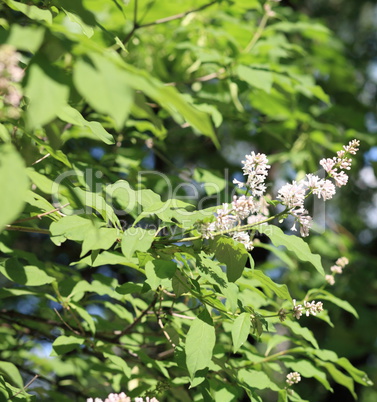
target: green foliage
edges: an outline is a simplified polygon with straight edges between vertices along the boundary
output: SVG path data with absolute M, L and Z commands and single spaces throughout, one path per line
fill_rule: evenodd
M 243 189 L 233 189 L 232 178 L 241 178 L 240 160 L 252 151 L 270 154 L 269 184 L 305 179 L 305 173 L 318 171 L 318 158 L 331 156 L 354 138 L 361 139 L 363 151 L 376 141 L 362 131 L 365 107 L 356 101 L 355 71 L 350 67 L 339 39 L 324 25 L 294 7 L 256 0 L 155 2 L 91 0 L 18 1 L 6 0 L 0 6 L 0 58 L 9 51 L 17 63 L 0 69 L 0 288 L 0 400 L 29 401 L 37 400 L 80 401 L 123 391 L 133 398 L 154 396 L 161 401 L 213 400 L 218 401 L 325 401 L 330 393 L 344 392 L 353 399 L 366 392 L 361 387 L 373 386 L 368 367 L 353 365 L 358 352 L 349 352 L 356 339 L 368 336 L 364 324 L 368 310 L 362 303 L 353 271 L 371 262 L 358 252 L 356 239 L 364 229 L 360 220 L 349 222 L 354 194 L 346 193 L 333 200 L 328 222 L 340 217 L 335 232 L 321 227 L 306 240 L 290 233 L 281 221 L 289 215 L 278 200 L 264 199 L 272 216 L 256 215 L 257 221 L 242 225 L 239 219 L 231 228 L 219 228 L 206 235 L 204 229 L 213 224 L 221 204 L 230 205 L 232 195 L 251 195 Z M 325 271 L 343 254 L 350 258 L 350 271 L 326 289 Z M 296 299 L 307 303 L 321 299 L 326 309 L 316 317 L 297 317 Z M 288 385 L 286 375 L 297 370 L 302 377 L 301 384 Z M 252 236 L 252 247 L 235 236 L 236 230 Z M 353 169 L 362 168 L 362 158 L 356 155 Z M 359 184 L 351 174 L 349 188 L 353 191 Z M 370 305 L 376 302 L 374 293 L 366 291 Z M 270 193 L 275 199 L 277 187 L 270 186 Z M 360 207 L 367 208 L 361 196 Z

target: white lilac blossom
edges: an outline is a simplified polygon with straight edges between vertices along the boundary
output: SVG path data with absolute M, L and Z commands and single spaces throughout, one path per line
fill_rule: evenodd
M 250 238 L 249 234 L 246 232 L 235 232 L 233 233 L 232 234 L 232 238 L 240 243 L 242 243 L 245 247 L 249 251 L 253 249 L 254 247 L 252 240 Z
M 300 304 L 296 304 L 296 300 L 294 298 L 293 300 L 293 314 L 296 319 L 300 319 L 300 318 L 303 314 L 305 311 L 306 316 L 312 315 L 316 316 L 319 312 L 323 311 L 323 303 L 321 302 L 317 302 L 313 301 L 309 302 L 308 301 L 304 301 L 304 307 Z
M 296 319 L 300 319 L 300 318 L 302 315 L 303 309 L 302 305 L 296 305 L 296 301 L 297 300 L 293 299 L 293 314 Z
M 347 265 L 349 264 L 349 260 L 345 257 L 341 257 L 336 261 L 336 265 L 341 266 L 343 268 Z
M 277 199 L 281 200 L 282 204 L 286 206 L 289 210 L 288 212 L 295 218 L 295 222 L 291 229 L 291 230 L 296 231 L 296 222 L 300 223 L 300 232 L 302 236 L 308 236 L 310 227 L 312 222 L 312 218 L 308 215 L 308 211 L 304 208 L 304 204 L 306 191 L 304 184 L 299 184 L 294 181 L 293 180 L 292 184 L 285 184 L 278 192 Z
M 308 174 L 306 175 L 307 179 L 308 180 L 304 182 L 305 184 L 313 194 L 317 195 L 319 199 L 322 198 L 326 201 L 327 200 L 331 199 L 335 194 L 336 190 L 334 184 L 329 180 L 322 179 L 317 176 L 313 174 Z
M 256 212 L 258 207 L 255 202 L 253 198 L 254 197 L 247 197 L 243 195 L 239 197 L 235 196 L 233 198 L 232 206 L 233 210 L 238 218 L 241 220 L 246 219 L 251 213 Z
M 312 301 L 313 302 L 304 301 L 304 306 L 306 309 L 306 316 L 307 316 L 311 315 L 316 316 L 316 314 L 322 311 L 323 311 L 323 304 L 322 302 L 318 302 Z
M 289 386 L 290 386 L 297 383 L 301 381 L 301 377 L 299 373 L 297 372 L 290 372 L 286 377 L 286 381 Z
M 109 394 L 107 398 L 103 401 L 102 399 L 98 398 L 92 399 L 94 398 L 89 398 L 88 397 L 87 402 L 130 402 L 133 400 L 123 392 L 119 393 L 121 394 L 111 393 Z M 136 397 L 135 399 L 134 397 L 134 402 L 158 402 L 158 400 L 154 397 L 151 398 L 147 397 L 145 399 L 141 397 Z
M 266 187 L 264 183 L 266 178 L 268 174 L 268 169 L 270 169 L 270 165 L 268 165 L 268 160 L 265 154 L 258 153 L 256 155 L 254 151 L 250 155 L 246 155 L 245 158 L 247 160 L 242 161 L 243 165 L 243 173 L 248 176 L 246 182 L 246 183 L 241 182 L 236 179 L 233 180 L 233 183 L 237 185 L 240 189 L 245 186 L 250 190 L 252 195 L 258 197 L 264 196 L 263 195 L 266 190 Z
M 327 282 L 331 285 L 333 285 L 335 282 L 334 276 L 337 274 L 342 274 L 343 270 L 345 267 L 349 262 L 349 260 L 345 257 L 342 257 L 338 258 L 335 264 L 330 269 L 332 273 L 332 275 L 326 275 L 325 278 Z
M 341 266 L 335 265 L 330 268 L 331 272 L 333 272 L 335 274 L 342 274 L 342 272 L 343 268 Z
M 333 275 L 325 275 L 325 279 L 331 286 L 335 284 L 335 280 Z

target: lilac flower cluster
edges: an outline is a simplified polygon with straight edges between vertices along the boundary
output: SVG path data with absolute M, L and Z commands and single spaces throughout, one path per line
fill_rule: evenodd
M 351 140 L 348 145 L 343 147 L 344 149 L 337 152 L 337 157 L 332 158 L 322 159 L 320 163 L 327 173 L 329 178 L 334 179 L 335 185 L 328 179 L 322 179 L 313 174 L 307 174 L 306 179 L 301 184 L 294 181 L 290 184 L 286 184 L 278 190 L 277 199 L 288 208 L 287 212 L 295 218 L 295 222 L 291 230 L 296 230 L 296 223 L 300 224 L 300 232 L 302 236 L 308 236 L 312 222 L 312 218 L 308 213 L 304 206 L 304 202 L 307 196 L 312 193 L 325 201 L 330 199 L 336 194 L 336 188 L 346 184 L 348 180 L 348 177 L 344 170 L 350 170 L 352 160 L 347 155 L 357 153 L 359 144 L 359 140 Z
M 107 398 L 103 401 L 101 398 L 97 398 L 93 399 L 94 398 L 89 398 L 88 397 L 87 402 L 131 402 L 131 398 L 127 396 L 124 392 L 119 393 L 121 394 L 111 393 L 109 394 Z M 135 399 L 134 397 L 134 402 L 158 402 L 158 400 L 154 397 L 151 398 L 147 397 L 145 399 L 141 397 L 136 397 Z
M 336 262 L 330 269 L 332 273 L 331 275 L 326 275 L 325 278 L 327 282 L 331 285 L 335 285 L 335 281 L 334 276 L 337 274 L 342 274 L 343 270 L 344 269 L 347 264 L 348 266 L 349 260 L 345 257 L 340 257 Z
M 22 95 L 19 89 L 15 84 L 21 81 L 24 75 L 23 69 L 19 67 L 19 61 L 20 55 L 12 46 L 8 45 L 4 45 L 0 47 L 0 94 L 3 98 L 4 103 L 14 108 L 18 107 L 21 101 Z
M 266 191 L 265 180 L 268 174 L 268 170 L 272 166 L 268 165 L 268 160 L 265 154 L 258 153 L 256 155 L 254 151 L 249 155 L 245 156 L 246 160 L 242 161 L 243 165 L 243 173 L 248 176 L 246 183 L 241 182 L 235 179 L 234 178 L 233 183 L 238 185 L 239 188 L 247 187 L 251 192 L 253 196 L 261 197 L 264 193 Z
M 252 224 L 262 220 L 268 215 L 267 202 L 262 198 L 254 198 L 257 197 L 262 197 L 266 190 L 265 181 L 268 174 L 269 164 L 266 155 L 258 153 L 252 152 L 251 155 L 246 155 L 244 161 L 242 161 L 244 175 L 248 175 L 245 183 L 239 181 L 234 179 L 233 183 L 238 185 L 239 189 L 246 186 L 252 196 L 243 195 L 239 197 L 234 196 L 231 205 L 224 203 L 216 212 L 216 221 L 202 225 L 202 231 L 203 237 L 209 239 L 214 237 L 214 233 L 232 229 L 241 224 L 243 220 L 248 219 L 248 224 Z M 237 231 L 230 234 L 234 239 L 243 244 L 249 250 L 253 249 L 253 244 L 248 233 L 244 231 Z
M 248 177 L 244 183 L 234 178 L 233 183 L 239 187 L 247 189 L 246 195 L 234 196 L 231 204 L 224 203 L 216 212 L 216 218 L 214 222 L 203 224 L 201 230 L 204 238 L 211 239 L 219 232 L 228 232 L 237 241 L 245 245 L 248 250 L 252 250 L 253 244 L 248 233 L 243 230 L 236 230 L 237 226 L 241 226 L 241 222 L 246 219 L 249 226 L 264 222 L 269 214 L 267 201 L 263 196 L 266 190 L 265 182 L 270 166 L 265 154 L 252 152 L 250 155 L 246 155 L 243 161 L 243 174 Z M 312 218 L 304 206 L 305 199 L 312 194 L 325 201 L 330 199 L 336 194 L 336 187 L 346 184 L 348 177 L 343 170 L 350 170 L 352 160 L 348 155 L 354 155 L 358 151 L 359 141 L 353 140 L 341 150 L 337 152 L 337 157 L 330 159 L 322 159 L 320 163 L 328 174 L 328 178 L 323 179 L 313 174 L 307 174 L 305 180 L 299 183 L 295 181 L 283 185 L 278 191 L 277 199 L 286 207 L 286 213 L 294 217 L 295 221 L 291 230 L 296 230 L 296 223 L 300 225 L 300 232 L 302 236 L 308 236 L 312 222 Z M 252 195 L 247 196 L 248 192 Z M 335 184 L 330 179 L 334 180 Z
M 301 377 L 299 373 L 297 372 L 290 372 L 286 377 L 286 381 L 289 386 L 290 386 L 297 383 L 301 381 Z
M 350 170 L 351 168 L 352 159 L 348 157 L 349 154 L 354 155 L 357 153 L 359 145 L 360 144 L 358 140 L 351 140 L 347 146 L 343 146 L 343 150 L 337 152 L 337 157 L 322 159 L 320 162 L 321 165 L 328 174 L 329 176 L 333 178 L 337 187 L 340 187 L 348 183 L 348 177 L 344 170 Z
M 296 319 L 300 319 L 304 311 L 306 315 L 307 316 L 311 315 L 316 316 L 319 312 L 323 311 L 323 304 L 322 302 L 318 302 L 312 301 L 313 302 L 304 301 L 304 307 L 300 304 L 296 305 L 296 301 L 297 300 L 293 299 L 293 314 Z

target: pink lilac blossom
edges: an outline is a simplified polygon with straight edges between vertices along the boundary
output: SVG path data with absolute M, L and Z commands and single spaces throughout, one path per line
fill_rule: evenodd
M 302 236 L 308 236 L 310 227 L 312 223 L 312 219 L 304 207 L 304 202 L 308 194 L 312 193 L 325 201 L 330 199 L 336 194 L 336 186 L 340 187 L 346 184 L 348 180 L 348 177 L 344 170 L 350 170 L 352 161 L 347 155 L 357 153 L 359 144 L 359 140 L 352 140 L 345 146 L 343 150 L 337 152 L 337 157 L 331 158 L 325 158 L 320 161 L 320 164 L 328 174 L 334 181 L 335 185 L 329 179 L 322 179 L 313 174 L 306 174 L 306 180 L 302 183 L 297 183 L 294 181 L 290 184 L 286 184 L 278 190 L 277 199 L 288 208 L 287 212 L 295 218 L 295 222 L 291 230 L 296 230 L 296 223 L 300 223 L 300 231 Z
M 333 178 L 337 187 L 344 186 L 348 181 L 348 177 L 344 170 L 351 170 L 352 159 L 348 158 L 348 154 L 354 155 L 357 153 L 360 142 L 355 139 L 350 141 L 348 145 L 343 146 L 343 150 L 337 152 L 337 157 L 329 158 L 325 158 L 320 161 L 320 164 L 328 174 L 329 176 Z
M 24 75 L 23 69 L 18 66 L 20 54 L 13 47 L 9 45 L 4 45 L 0 47 L 0 95 L 2 95 L 5 102 L 7 104 L 14 107 L 18 107 L 22 97 L 22 95 L 18 88 L 13 84 L 21 81 Z

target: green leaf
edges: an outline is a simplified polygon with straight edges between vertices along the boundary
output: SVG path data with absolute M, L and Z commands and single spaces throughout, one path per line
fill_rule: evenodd
M 10 280 L 20 285 L 33 286 L 40 286 L 51 283 L 56 279 L 48 275 L 42 270 L 35 266 L 21 264 L 16 258 L 10 258 L 5 261 L 4 265 L 0 265 L 0 273 Z
M 240 347 L 244 344 L 250 332 L 251 322 L 249 313 L 241 313 L 233 322 L 231 334 L 232 334 L 233 349 L 233 353 L 236 353 Z
M 355 381 L 365 386 L 372 386 L 373 382 L 369 379 L 367 374 L 364 372 L 356 368 L 351 364 L 349 360 L 344 357 L 342 357 L 336 361 L 336 363 L 348 372 L 352 377 Z
M 277 402 L 288 402 L 287 395 L 287 390 L 285 389 L 278 391 L 278 398 Z
M 6 378 L 10 381 L 10 383 L 19 388 L 23 388 L 24 386 L 22 378 L 16 366 L 12 363 L 4 361 L 0 361 L 0 373 Z
M 325 387 L 328 391 L 333 392 L 330 384 L 327 379 L 326 374 L 313 365 L 313 363 L 307 360 L 292 361 L 288 360 L 284 360 L 284 364 L 293 371 L 299 372 L 303 377 L 310 378 L 314 377 L 318 381 Z
M 145 252 L 149 250 L 155 238 L 154 235 L 154 231 L 143 229 L 139 227 L 133 227 L 126 230 L 123 235 L 122 239 L 121 248 L 124 255 L 126 257 L 130 260 L 136 251 L 141 251 Z
M 280 298 L 286 300 L 292 301 L 292 299 L 288 289 L 286 285 L 284 284 L 277 284 L 270 278 L 261 271 L 259 270 L 254 270 L 248 273 L 249 278 L 250 277 L 255 278 L 264 286 L 271 290 Z
M 115 126 L 118 130 L 122 129 L 128 116 L 133 100 L 133 92 L 130 85 L 129 77 L 116 65 L 109 60 L 95 53 L 91 53 L 84 58 L 79 59 L 75 64 L 73 77 L 76 87 L 80 93 L 91 106 L 97 111 L 113 118 Z
M 21 12 L 29 18 L 33 20 L 44 22 L 49 23 L 47 24 L 52 24 L 52 14 L 50 10 L 38 8 L 37 6 L 29 4 L 24 4 L 17 1 L 11 0 L 4 0 L 7 5 L 14 10 Z
M 71 124 L 76 125 L 80 127 L 88 127 L 96 137 L 105 143 L 110 145 L 115 143 L 113 136 L 105 130 L 103 126 L 99 122 L 95 121 L 87 121 L 81 114 L 77 109 L 75 109 L 68 105 L 64 105 L 57 115 L 60 119 Z
M 211 362 L 213 350 L 216 339 L 215 330 L 212 319 L 207 310 L 203 310 L 193 322 L 187 334 L 185 347 L 186 359 L 186 363 L 191 379 L 193 379 L 197 371 L 208 368 Z
M 11 45 L 20 50 L 24 50 L 29 52 L 34 53 L 38 50 L 42 43 L 45 33 L 45 28 L 41 26 L 21 26 L 14 23 L 11 28 L 9 35 L 6 41 L 10 45 Z
M 277 391 L 280 389 L 276 384 L 271 381 L 267 374 L 263 372 L 250 369 L 241 369 L 238 373 L 239 380 L 249 388 L 265 389 L 268 388 Z
M 230 238 L 222 236 L 217 238 L 214 240 L 215 248 L 215 256 L 219 261 L 227 266 L 227 272 L 226 270 L 227 277 L 230 282 L 234 282 L 241 277 L 246 263 L 249 257 L 249 255 L 244 246 Z
M 279 228 L 273 225 L 258 225 L 258 232 L 266 234 L 270 238 L 272 242 L 275 247 L 284 246 L 290 251 L 294 253 L 301 261 L 306 261 L 311 263 L 317 270 L 320 274 L 324 275 L 324 269 L 323 269 L 320 256 L 312 253 L 307 243 L 302 239 L 296 236 L 292 235 L 287 235 Z
M 119 368 L 120 368 L 127 378 L 130 378 L 131 376 L 131 368 L 127 365 L 126 361 L 119 356 L 114 355 L 109 353 L 103 353 L 104 357 L 110 360 L 113 364 Z
M 106 250 L 110 248 L 116 241 L 118 237 L 118 230 L 114 228 L 97 228 L 93 224 L 93 229 L 88 232 L 85 237 L 82 246 L 82 251 L 80 257 L 84 255 L 91 250 Z
M 50 226 L 50 231 L 52 236 L 63 236 L 68 239 L 78 241 L 82 241 L 85 239 L 87 232 L 93 229 L 93 224 L 91 220 L 75 215 L 70 216 L 66 216 L 56 222 L 53 222 Z
M 93 335 L 94 333 L 95 335 L 96 329 L 95 322 L 94 321 L 90 314 L 83 308 L 78 305 L 79 304 L 73 303 L 72 302 L 69 304 L 70 308 L 74 309 L 83 320 L 88 324 L 89 329 Z
M 219 194 L 225 188 L 226 182 L 224 178 L 220 176 L 214 171 L 209 170 L 200 168 L 196 168 L 194 172 L 193 179 L 200 183 L 203 183 L 205 191 L 208 195 Z
M 156 289 L 160 284 L 164 285 L 164 279 L 170 279 L 174 276 L 177 266 L 175 262 L 158 259 L 147 262 L 145 266 L 145 273 L 147 277 L 146 283 L 148 283 L 152 289 Z
M 71 21 L 76 24 L 79 25 L 84 35 L 85 35 L 89 38 L 93 36 L 94 31 L 92 27 L 84 22 L 79 15 L 72 13 L 67 10 L 63 8 L 62 8 L 65 13 L 70 20 Z
M 309 342 L 315 347 L 313 348 L 319 349 L 318 343 L 313 334 L 308 328 L 302 327 L 301 327 L 299 323 L 295 321 L 285 320 L 282 324 L 290 328 L 293 333 L 302 337 Z
M 184 274 L 178 269 L 177 269 L 172 279 L 172 286 L 174 293 L 177 297 L 181 296 L 183 294 L 188 292 L 190 288 L 190 285 L 188 280 Z
M 25 199 L 29 185 L 29 181 L 27 177 L 24 161 L 15 149 L 11 144 L 0 145 L 0 191 L 1 195 L 0 200 L 0 231 L 8 224 L 12 223 L 20 214 L 22 211 L 25 203 Z
M 262 90 L 268 93 L 270 93 L 272 86 L 273 80 L 273 76 L 272 72 L 260 69 L 252 68 L 242 65 L 238 65 L 236 70 L 238 75 L 240 79 L 246 82 L 250 85 L 257 88 Z
M 357 318 L 359 318 L 357 311 L 356 311 L 350 303 L 344 300 L 340 299 L 329 292 L 324 290 L 320 290 L 320 296 L 321 300 L 327 300 L 333 303 L 339 307 L 352 314 Z
M 25 95 L 29 98 L 30 103 L 27 109 L 27 122 L 30 129 L 45 125 L 55 118 L 63 106 L 67 102 L 69 91 L 68 87 L 65 83 L 61 71 L 48 60 L 40 56 L 28 67 L 27 83 L 25 89 Z
M 32 168 L 28 167 L 30 168 L 27 168 L 26 172 L 32 183 L 36 185 L 38 189 L 40 189 L 43 193 L 48 194 L 52 194 L 53 192 L 54 186 L 54 182 L 51 180 L 45 175 L 43 175 L 37 172 Z M 52 207 L 51 210 L 53 209 Z
M 62 355 L 71 352 L 71 351 L 76 349 L 86 341 L 82 338 L 81 338 L 74 336 L 58 336 L 60 337 L 56 338 L 52 345 L 53 349 L 52 353 L 51 351 L 51 356 Z
M 141 293 L 143 286 L 140 284 L 129 282 L 128 282 L 118 286 L 115 290 L 115 291 L 123 295 L 126 294 L 137 293 Z
M 355 400 L 357 399 L 357 395 L 354 391 L 354 383 L 353 379 L 349 377 L 336 368 L 334 364 L 328 362 L 324 364 L 324 366 L 328 371 L 334 380 L 336 382 L 342 385 L 348 389 L 351 393 Z

